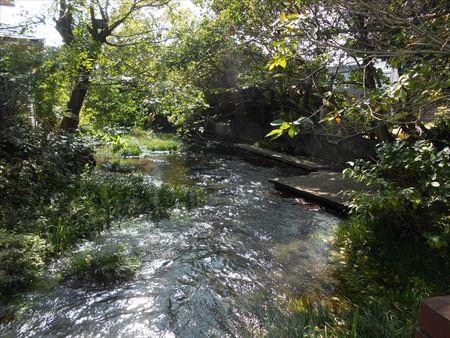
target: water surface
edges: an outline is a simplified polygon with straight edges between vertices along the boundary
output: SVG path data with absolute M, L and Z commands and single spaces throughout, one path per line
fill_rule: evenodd
M 170 219 L 151 221 L 144 217 L 123 221 L 112 230 L 100 235 L 91 245 L 100 246 L 113 242 L 122 243 L 141 258 L 142 266 L 134 279 L 118 286 L 76 289 L 66 285 L 40 289 L 23 295 L 30 307 L 13 322 L 0 328 L 0 335 L 8 337 L 219 337 L 252 336 L 265 330 L 260 316 L 280 297 L 286 293 L 327 292 L 332 286 L 326 257 L 327 241 L 338 218 L 322 210 L 312 209 L 299 204 L 294 197 L 284 195 L 274 190 L 267 180 L 272 177 L 299 174 L 298 169 L 287 167 L 281 164 L 253 159 L 244 153 L 205 148 L 174 154 L 153 154 L 137 159 L 126 159 L 121 162 L 135 165 L 138 171 L 148 174 L 151 181 L 193 185 L 204 188 L 208 194 L 208 203 L 203 207 L 192 210 L 176 210 Z

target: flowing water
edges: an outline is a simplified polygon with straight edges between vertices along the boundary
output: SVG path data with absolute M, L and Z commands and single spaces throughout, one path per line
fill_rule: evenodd
M 338 218 L 324 211 L 300 205 L 295 197 L 284 195 L 274 190 L 267 180 L 272 177 L 299 174 L 298 169 L 287 167 L 281 164 L 252 159 L 247 155 L 205 147 L 180 154 L 151 154 L 139 159 L 126 159 L 121 162 L 135 165 L 137 170 L 148 174 L 153 181 L 200 186 L 208 192 L 208 200 L 205 206 L 191 210 L 176 210 L 170 219 L 151 221 L 144 217 L 122 222 L 115 228 L 99 236 L 91 245 L 98 246 L 113 242 L 121 243 L 141 257 L 142 265 L 137 275 L 130 281 L 119 286 L 76 289 L 66 285 L 43 287 L 22 296 L 29 306 L 11 323 L 0 328 L 0 336 L 11 337 L 218 337 L 253 336 L 264 331 L 264 323 L 261 319 L 271 306 L 286 294 L 303 294 L 307 292 L 326 293 L 332 287 L 326 255 L 327 241 Z

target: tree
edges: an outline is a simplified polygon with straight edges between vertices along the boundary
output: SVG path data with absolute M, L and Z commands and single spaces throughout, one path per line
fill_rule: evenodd
M 326 60 L 325 66 L 337 69 L 342 65 L 348 64 L 349 60 L 358 65 L 359 81 L 363 94 L 361 98 L 348 95 L 343 96 L 335 82 L 336 78 L 330 73 L 330 91 L 319 95 L 324 95 L 320 121 L 335 123 L 338 131 L 347 130 L 351 133 L 363 132 L 370 135 L 375 133 L 377 139 L 381 141 L 392 139 L 389 130 L 399 125 L 403 130 L 425 129 L 421 120 L 423 116 L 438 107 L 437 113 L 448 111 L 448 103 L 449 91 L 446 83 L 449 73 L 447 61 L 450 54 L 449 37 L 447 29 L 449 13 L 447 4 L 443 1 L 431 1 L 403 0 L 393 1 L 341 0 L 327 1 L 318 0 L 314 1 L 287 1 L 279 17 L 272 25 L 278 48 L 273 55 L 270 68 L 284 68 L 284 73 L 290 71 L 287 66 L 301 57 L 308 62 L 312 60 L 311 51 L 316 51 L 318 56 Z M 399 70 L 401 76 L 399 82 L 390 84 L 386 82 L 376 65 L 380 60 Z M 283 134 L 279 127 L 274 136 Z M 349 79 L 355 81 L 357 71 Z M 341 79 L 341 83 L 349 82 Z
M 66 113 L 61 124 L 61 130 L 73 131 L 78 127 L 80 112 L 88 90 L 95 63 L 101 53 L 104 45 L 120 46 L 121 42 L 121 37 L 115 34 L 119 28 L 125 21 L 130 20 L 140 11 L 146 8 L 158 8 L 168 4 L 169 0 L 126 0 L 116 4 L 109 0 L 58 0 L 58 16 L 56 20 L 56 27 L 67 47 L 76 53 L 76 58 L 73 70 L 73 86 L 66 109 Z

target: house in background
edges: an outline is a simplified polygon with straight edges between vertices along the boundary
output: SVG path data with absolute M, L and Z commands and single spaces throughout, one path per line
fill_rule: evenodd
M 333 66 L 328 69 L 328 73 L 332 76 L 336 77 L 341 77 L 344 84 L 338 84 L 337 87 L 338 91 L 345 92 L 360 97 L 364 94 L 364 90 L 361 84 L 351 83 L 350 78 L 352 73 L 358 71 L 363 71 L 361 67 L 355 63 L 348 63 L 348 64 Z M 381 61 L 374 63 L 375 68 L 381 70 L 386 80 L 390 84 L 397 82 L 399 78 L 398 70 Z M 362 81 L 362 74 L 361 76 L 361 83 Z

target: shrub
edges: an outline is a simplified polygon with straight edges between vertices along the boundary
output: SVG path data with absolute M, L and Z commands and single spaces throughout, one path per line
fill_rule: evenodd
M 131 256 L 125 249 L 123 245 L 117 244 L 110 244 L 98 249 L 88 248 L 72 255 L 67 259 L 63 268 L 61 274 L 63 280 L 71 280 L 82 285 L 95 283 L 102 285 L 106 285 L 125 281 L 133 277 L 139 267 L 139 263 L 137 258 Z
M 366 332 L 366 336 L 378 336 L 409 337 L 413 335 L 416 324 L 418 305 L 422 298 L 450 293 L 450 262 L 449 257 L 443 254 L 436 254 L 436 250 L 420 237 L 398 238 L 389 227 L 383 228 L 381 224 L 375 227 L 371 220 L 360 217 L 352 217 L 338 224 L 336 234 L 335 249 L 339 253 L 336 257 L 335 262 L 338 276 L 344 288 L 340 291 L 361 309 L 360 313 L 359 332 Z M 371 322 L 380 323 L 375 328 Z
M 6 230 L 0 229 L 0 299 L 5 298 L 8 294 L 12 292 L 28 286 L 40 275 L 44 266 L 44 260 L 46 253 L 46 242 L 37 235 L 26 235 L 13 233 Z
M 57 135 L 48 130 L 18 126 L 9 129 L 0 135 L 0 228 L 14 229 L 19 230 L 28 224 L 28 220 L 36 218 L 42 208 L 46 207 L 54 195 L 72 185 L 77 183 L 80 174 L 86 171 L 95 164 L 92 149 L 85 145 L 81 139 L 74 136 Z
M 354 168 L 343 171 L 346 175 L 372 185 L 376 190 L 376 194 L 366 193 L 354 195 L 352 205 L 354 214 L 371 220 L 371 224 L 381 232 L 384 228 L 388 228 L 391 235 L 396 235 L 399 240 L 403 237 L 414 237 L 419 236 L 426 240 L 431 247 L 444 249 L 448 248 L 450 243 L 450 226 L 448 210 L 450 195 L 450 147 L 440 149 L 428 140 L 413 141 L 398 141 L 391 144 L 382 145 L 378 150 L 378 161 L 374 163 L 360 160 L 356 162 Z
M 353 168 L 345 170 L 345 174 L 372 186 L 373 192 L 352 194 L 352 216 L 338 225 L 334 242 L 336 275 L 342 283 L 336 299 L 347 299 L 348 305 L 337 309 L 327 304 L 323 310 L 316 304 L 310 304 L 303 308 L 292 310 L 278 321 L 274 336 L 296 336 L 371 337 L 410 337 L 414 335 L 419 302 L 422 298 L 450 293 L 450 236 L 448 208 L 449 197 L 450 153 L 448 139 L 450 122 L 437 122 L 435 129 L 431 129 L 422 140 L 407 140 L 381 145 L 378 150 L 378 162 L 357 161 Z

